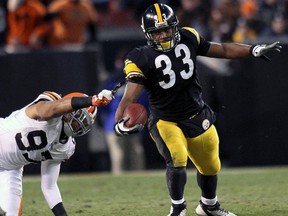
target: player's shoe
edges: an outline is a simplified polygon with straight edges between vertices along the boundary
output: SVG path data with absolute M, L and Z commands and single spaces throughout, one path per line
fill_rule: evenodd
M 218 201 L 215 205 L 211 206 L 203 204 L 203 203 L 204 202 L 200 201 L 198 206 L 197 207 L 195 211 L 198 216 L 238 216 L 222 208 L 220 208 L 220 205 Z
M 170 214 L 169 212 L 168 216 L 186 216 L 186 201 L 185 201 L 181 204 L 173 204 L 171 205 Z

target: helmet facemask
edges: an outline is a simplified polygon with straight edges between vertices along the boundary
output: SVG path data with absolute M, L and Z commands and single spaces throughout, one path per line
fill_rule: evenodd
M 142 24 L 141 26 L 147 40 L 148 45 L 155 49 L 155 50 L 165 52 L 169 51 L 176 46 L 179 41 L 180 41 L 180 37 L 178 25 L 179 21 L 172 9 L 168 6 L 164 4 L 159 4 L 155 3 L 157 4 L 152 5 L 147 9 L 142 18 Z M 152 35 L 154 31 L 155 32 L 167 31 L 172 28 L 172 33 L 170 37 L 163 38 L 160 40 L 155 40 Z
M 158 51 L 167 52 L 171 50 L 178 43 L 180 35 L 179 36 L 178 25 L 172 25 L 174 26 L 170 26 L 162 28 L 161 28 L 154 30 L 150 30 L 145 33 L 148 45 L 152 47 L 156 50 Z M 153 39 L 153 32 L 164 31 L 168 31 L 168 29 L 171 29 L 172 31 L 171 36 L 163 38 L 159 40 L 157 40 Z
M 97 113 L 97 107 L 92 106 L 80 109 L 73 111 L 74 112 L 64 114 L 62 118 L 63 124 L 63 130 L 66 135 L 67 136 L 78 137 L 83 135 L 87 133 L 91 130 L 93 124 L 96 119 Z M 63 98 L 80 97 L 89 97 L 85 94 L 80 92 L 73 92 L 64 96 Z
M 78 137 L 83 135 L 89 132 L 91 129 L 96 117 L 85 108 L 77 110 L 76 110 L 70 113 L 65 114 L 62 119 L 64 124 L 63 128 L 64 132 L 67 136 Z M 96 106 L 95 109 L 97 109 Z

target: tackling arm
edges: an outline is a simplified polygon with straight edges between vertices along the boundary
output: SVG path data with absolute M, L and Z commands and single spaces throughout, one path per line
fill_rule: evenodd
M 101 106 L 108 105 L 109 103 L 113 98 L 113 96 L 112 91 L 108 90 L 103 90 L 97 95 L 96 95 L 88 97 L 81 97 L 63 98 L 59 100 L 53 101 L 40 101 L 26 108 L 26 113 L 28 117 L 38 120 L 43 121 L 58 117 L 66 113 L 68 113 L 78 109 L 85 108 L 91 106 Z

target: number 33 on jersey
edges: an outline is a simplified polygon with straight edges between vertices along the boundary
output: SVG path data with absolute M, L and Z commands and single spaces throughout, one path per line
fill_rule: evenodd
M 158 111 L 170 109 L 169 110 L 176 115 L 182 113 L 183 117 L 192 112 L 197 112 L 199 105 L 202 101 L 200 98 L 194 97 L 192 102 L 190 95 L 199 95 L 201 88 L 196 75 L 196 56 L 206 54 L 210 46 L 209 42 L 200 37 L 198 33 L 195 29 L 185 27 L 179 30 L 181 42 L 176 45 L 174 49 L 166 52 L 159 52 L 148 46 L 144 46 L 134 49 L 128 54 L 124 70 L 128 79 L 132 80 L 132 82 L 138 83 L 144 85 L 149 94 L 152 112 L 161 118 L 165 119 L 165 114 Z M 187 110 L 187 113 L 183 113 L 183 110 Z M 145 82 L 147 78 L 150 82 Z

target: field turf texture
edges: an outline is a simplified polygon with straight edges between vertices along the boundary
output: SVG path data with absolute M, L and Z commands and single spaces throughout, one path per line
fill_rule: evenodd
M 114 176 L 109 173 L 65 174 L 60 174 L 58 184 L 62 193 L 63 201 L 69 215 L 96 216 L 165 216 L 169 213 L 170 205 L 170 200 L 166 186 L 164 169 L 155 171 L 139 172 L 128 172 L 118 176 Z M 284 166 L 280 167 L 229 168 L 223 168 L 219 174 L 218 187 L 218 196 L 221 206 L 235 213 L 239 216 L 283 216 L 288 215 L 288 167 Z M 47 205 L 41 192 L 40 183 L 40 176 L 24 175 L 23 186 L 23 216 L 51 216 L 52 214 Z M 185 198 L 187 202 L 187 216 L 193 216 L 200 197 L 200 192 L 196 182 L 196 173 L 195 169 L 188 169 L 188 179 L 185 192 Z

